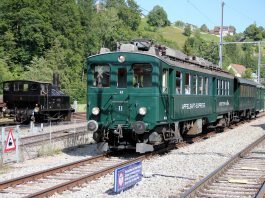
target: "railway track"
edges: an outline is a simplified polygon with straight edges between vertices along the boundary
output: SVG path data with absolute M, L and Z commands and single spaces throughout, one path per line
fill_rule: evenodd
M 166 148 L 155 152 L 142 155 L 136 155 L 135 152 L 132 156 L 122 157 L 110 154 L 104 154 L 91 158 L 84 159 L 79 161 L 67 164 L 46 170 L 41 171 L 20 177 L 5 181 L 0 183 L 0 197 L 4 198 L 12 196 L 25 197 L 45 197 L 71 189 L 75 187 L 81 186 L 83 184 L 112 172 L 117 168 L 130 164 L 134 162 L 140 161 L 155 155 L 166 152 L 171 148 Z
M 186 198 L 193 197 L 227 197 L 264 197 L 265 195 L 265 135 L 259 139 L 246 148 L 242 151 L 237 154 L 225 164 L 216 170 L 201 181 L 196 184 L 189 190 L 184 193 L 180 197 Z
M 76 136 L 85 132 L 86 132 L 86 126 L 81 126 L 79 127 L 72 127 L 65 129 L 54 131 L 50 134 L 51 133 L 45 133 L 37 134 L 30 136 L 26 136 L 21 138 L 21 146 L 28 146 L 46 142 L 52 140 L 52 141 L 61 140 L 65 138 L 70 138 Z

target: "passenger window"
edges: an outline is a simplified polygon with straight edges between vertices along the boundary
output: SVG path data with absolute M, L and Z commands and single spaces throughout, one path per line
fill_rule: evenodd
M 193 94 L 197 94 L 198 93 L 197 90 L 197 83 L 198 85 L 197 79 L 197 75 L 194 75 L 193 78 Z
M 229 80 L 227 83 L 227 95 L 230 95 L 229 86 L 230 88 Z
M 147 87 L 152 87 L 152 66 L 149 64 L 136 64 L 134 65 L 133 66 L 133 74 L 134 72 L 133 81 L 133 86 L 138 88 Z
M 220 95 L 221 85 L 220 84 L 220 80 L 218 78 L 217 83 L 217 95 Z
M 201 95 L 203 94 L 203 77 L 199 76 L 198 79 L 198 94 Z
M 94 78 L 93 81 L 93 87 L 110 87 L 110 66 L 108 65 L 97 65 L 92 67 L 93 77 Z
M 117 87 L 120 88 L 126 88 L 127 86 L 127 69 L 123 68 L 119 68 L 118 71 L 118 78 Z
M 182 73 L 180 71 L 176 71 L 176 94 L 182 94 Z
M 204 80 L 205 86 L 204 87 L 205 91 L 205 95 L 208 95 L 208 78 L 206 76 Z
M 162 80 L 162 91 L 163 93 L 167 93 L 168 91 L 168 70 L 164 69 L 163 71 Z
M 191 85 L 190 87 L 191 84 L 190 75 L 191 74 L 187 73 L 185 75 L 185 94 L 188 95 L 191 93 Z

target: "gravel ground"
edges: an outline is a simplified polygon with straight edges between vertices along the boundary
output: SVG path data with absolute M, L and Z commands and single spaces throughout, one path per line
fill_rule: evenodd
M 249 144 L 253 142 L 260 137 L 265 134 L 265 118 L 258 118 L 250 123 L 246 123 L 236 128 L 224 133 L 221 133 L 209 139 L 173 151 L 165 155 L 148 160 L 143 161 L 143 180 L 136 185 L 134 187 L 116 195 L 113 192 L 113 187 L 114 179 L 112 173 L 95 181 L 88 183 L 78 191 L 73 192 L 67 191 L 60 195 L 55 195 L 52 197 L 105 197 L 109 196 L 122 197 L 167 197 L 171 195 L 179 195 L 185 187 L 193 185 L 196 182 L 209 174 L 228 160 L 234 155 L 243 149 Z M 13 165 L 14 169 L 8 170 L 10 173 L 2 174 L 0 179 L 1 181 L 33 172 L 62 164 L 68 162 L 81 159 L 88 156 L 93 156 L 98 154 L 95 145 L 89 145 L 73 151 L 69 153 L 63 153 L 59 155 L 31 160 L 18 164 Z

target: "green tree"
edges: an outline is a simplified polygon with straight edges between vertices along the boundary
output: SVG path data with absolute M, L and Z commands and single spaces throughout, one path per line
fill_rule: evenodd
M 190 25 L 186 25 L 184 29 L 183 35 L 184 33 L 184 35 L 189 37 L 191 34 L 192 33 Z
M 206 24 L 203 24 L 200 28 L 201 31 L 204 32 L 208 32 L 209 30 Z
M 147 23 L 152 26 L 160 27 L 164 27 L 170 25 L 170 21 L 168 19 L 166 11 L 160 6 L 159 7 L 158 5 L 154 7 L 149 13 L 147 17 L 148 19 L 147 18 Z
M 186 24 L 182 21 L 178 20 L 175 22 L 175 26 L 178 27 L 184 27 L 185 25 Z
M 262 39 L 262 29 L 257 27 L 256 24 L 252 24 L 246 28 L 244 32 L 244 35 L 248 38 L 256 40 L 258 40 Z
M 12 79 L 12 75 L 8 69 L 7 64 L 4 59 L 0 59 L 0 74 L 1 72 L 0 79 L 0 85 L 2 85 L 2 82 L 8 80 Z M 0 94 L 2 94 L 3 93 L 2 86 L 0 86 Z
M 252 79 L 252 74 L 253 72 L 251 68 L 247 68 L 243 74 L 242 77 L 248 79 Z

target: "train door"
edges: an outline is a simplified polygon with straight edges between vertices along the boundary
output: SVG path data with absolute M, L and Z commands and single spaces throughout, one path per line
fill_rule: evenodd
M 217 82 L 218 82 L 218 79 L 215 77 L 212 78 L 212 83 L 210 83 L 210 86 L 212 86 L 210 90 L 211 90 L 211 93 L 210 93 L 212 97 L 213 104 L 212 105 L 213 114 L 216 114 L 217 103 L 218 87 L 219 86 Z
M 170 88 L 169 83 L 169 73 L 170 71 L 173 72 L 170 70 L 169 72 L 169 69 L 165 68 L 163 68 L 162 73 L 162 102 L 163 106 L 161 107 L 163 108 L 162 110 L 160 106 L 160 110 L 162 116 L 163 114 L 163 120 L 167 120 L 169 115 L 169 92 L 170 94 L 169 86 Z
M 115 95 L 112 96 L 112 116 L 115 117 L 115 120 L 121 122 L 125 122 L 128 118 L 129 114 L 128 99 L 128 88 L 127 90 L 128 82 L 128 72 L 127 67 L 121 66 L 122 67 L 116 66 L 118 67 L 113 67 L 112 73 L 115 74 L 116 78 L 115 77 L 116 87 L 117 91 Z

